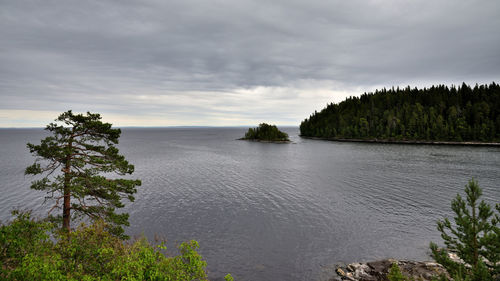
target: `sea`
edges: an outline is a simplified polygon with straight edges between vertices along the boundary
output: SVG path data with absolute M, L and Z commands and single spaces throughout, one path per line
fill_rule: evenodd
M 177 246 L 184 241 L 197 240 L 200 245 L 199 251 L 207 263 L 207 271 L 211 280 L 223 280 L 224 275 L 231 273 L 235 280 L 328 280 L 334 272 L 335 264 L 388 258 L 422 260 L 429 260 L 429 242 L 443 243 L 435 223 L 445 217 L 453 218 L 450 203 L 458 194 L 463 194 L 465 185 L 473 177 L 483 189 L 483 199 L 489 204 L 500 203 L 500 147 L 359 143 L 323 141 L 300 138 L 297 126 L 280 128 L 290 135 L 291 143 L 263 143 L 238 140 L 248 129 L 241 127 L 123 128 L 118 149 L 135 168 L 135 172 L 126 178 L 143 180 L 133 202 L 126 201 L 122 211 L 130 214 L 130 225 L 125 232 L 132 237 L 146 236 L 151 242 L 166 240 L 168 254 L 175 254 Z M 5 223 L 12 219 L 12 209 L 32 210 L 35 215 L 43 217 L 53 202 L 45 199 L 46 193 L 29 189 L 33 176 L 24 176 L 24 169 L 36 160 L 26 147 L 27 142 L 37 143 L 48 134 L 43 129 L 0 129 L 0 220 Z

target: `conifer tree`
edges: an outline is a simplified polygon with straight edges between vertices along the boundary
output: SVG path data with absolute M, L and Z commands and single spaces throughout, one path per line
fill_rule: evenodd
M 476 181 L 471 179 L 465 189 L 466 197 L 465 201 L 458 193 L 451 206 L 455 214 L 453 225 L 446 217 L 443 221 L 438 221 L 437 227 L 440 232 L 446 246 L 446 248 L 442 249 L 432 242 L 430 246 L 432 253 L 432 257 L 439 263 L 443 265 L 456 280 L 462 280 L 468 278 L 479 281 L 493 280 L 494 276 L 498 276 L 498 265 L 500 252 L 498 247 L 500 242 L 499 229 L 497 224 L 499 216 L 492 210 L 491 206 L 483 201 L 479 202 L 482 191 Z M 468 266 L 464 264 L 450 259 L 447 252 L 456 253 Z M 496 209 L 500 212 L 498 205 Z
M 465 84 L 458 87 L 441 85 L 420 89 L 408 87 L 404 88 L 376 90 L 375 93 L 365 93 L 358 97 L 350 97 L 339 103 L 331 103 L 319 112 L 315 111 L 311 116 L 303 121 L 300 126 L 300 132 L 301 136 L 335 139 L 354 139 L 389 140 L 398 141 L 402 140 L 421 141 L 449 141 L 500 142 L 500 85 L 493 82 L 488 85 L 477 85 L 473 88 Z
M 93 220 L 102 219 L 108 223 L 109 231 L 118 236 L 124 237 L 122 225 L 128 225 L 128 214 L 115 212 L 116 208 L 123 207 L 122 199 L 134 200 L 133 194 L 137 192 L 135 187 L 141 184 L 140 180 L 119 178 L 111 174 L 122 176 L 133 173 L 135 167 L 127 162 L 116 147 L 121 133 L 121 129 L 114 129 L 110 123 L 102 123 L 100 115 L 89 112 L 85 115 L 81 114 L 73 114 L 71 110 L 61 114 L 54 122 L 49 124 L 45 129 L 52 134 L 43 140 L 37 145 L 28 143 L 27 146 L 32 154 L 37 157 L 34 163 L 26 168 L 25 174 L 42 176 L 38 179 L 32 182 L 31 189 L 47 191 L 47 198 L 55 200 L 55 205 L 50 209 L 49 214 L 55 209 L 62 209 L 62 216 L 55 216 L 62 219 L 62 229 L 71 231 L 70 222 L 72 218 L 81 217 L 87 217 Z

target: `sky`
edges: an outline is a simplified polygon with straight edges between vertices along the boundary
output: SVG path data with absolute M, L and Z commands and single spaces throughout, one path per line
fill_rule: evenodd
M 500 81 L 500 2 L 496 0 L 463 1 L 459 0 L 301 0 L 260 1 L 120 0 L 48 0 L 42 1 L 0 0 L 0 127 L 43 127 L 65 111 L 100 113 L 105 121 L 118 126 L 255 126 L 262 122 L 296 126 L 316 110 L 320 110 L 330 103 L 385 87 L 400 86 L 422 87 L 440 84 L 481 84 Z

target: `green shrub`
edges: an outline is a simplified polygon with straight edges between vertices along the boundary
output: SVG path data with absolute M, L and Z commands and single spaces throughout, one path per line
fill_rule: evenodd
M 397 263 L 393 263 L 387 277 L 389 281 L 409 281 L 409 279 L 401 273 L 400 269 Z
M 102 221 L 96 221 L 91 226 L 82 225 L 70 233 L 55 231 L 52 224 L 32 219 L 30 213 L 18 213 L 16 218 L 9 224 L 0 226 L 0 280 L 7 280 L 152 280 L 169 280 L 173 281 L 196 280 L 207 280 L 206 269 L 206 263 L 197 252 L 199 245 L 195 240 L 183 243 L 179 247 L 180 255 L 171 257 L 164 255 L 161 251 L 166 249 L 165 245 L 154 246 L 149 243 L 146 238 L 139 239 L 132 243 L 126 242 L 111 234 L 107 230 L 107 225 Z M 51 234 L 54 239 L 49 239 Z
M 23 261 L 23 259 L 31 253 L 37 253 L 40 255 L 45 255 L 49 250 L 52 243 L 49 239 L 48 231 L 53 227 L 50 223 L 37 221 L 31 218 L 31 212 L 24 212 L 14 211 L 13 214 L 17 217 L 8 225 L 0 225 L 0 277 L 9 275 L 11 271 L 20 265 Z

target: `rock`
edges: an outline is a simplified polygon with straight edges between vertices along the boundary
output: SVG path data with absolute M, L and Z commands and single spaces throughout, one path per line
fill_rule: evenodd
M 449 258 L 453 261 L 461 264 L 465 264 L 465 262 L 455 253 L 449 252 L 448 255 Z
M 360 280 L 367 281 L 375 281 L 376 279 L 375 277 L 370 275 L 370 268 L 368 265 L 364 264 L 360 264 L 359 266 L 355 267 L 356 269 L 354 275 L 355 278 Z
M 378 281 L 377 277 L 369 275 L 365 275 L 367 276 L 363 276 L 358 279 L 360 281 Z
M 359 267 L 363 265 L 364 264 L 358 263 L 352 263 L 347 266 L 353 269 L 352 270 L 353 272 L 357 270 Z
M 433 276 L 437 276 L 441 274 L 447 275 L 446 269 L 440 265 L 436 263 L 432 262 L 427 262 L 405 261 L 400 261 L 398 264 L 401 270 L 401 272 L 407 276 L 417 279 L 427 280 L 431 280 Z
M 434 262 L 406 261 L 405 260 L 399 261 L 392 259 L 385 259 L 387 260 L 382 260 L 365 263 L 353 263 L 346 265 L 337 265 L 336 270 L 337 275 L 328 281 L 346 280 L 357 281 L 378 281 L 387 280 L 387 276 L 392 266 L 392 264 L 397 263 L 401 271 L 406 276 L 418 280 L 427 281 L 432 280 L 432 278 L 441 274 L 445 274 L 448 278 L 449 276 L 443 266 Z
M 389 271 L 387 270 L 391 267 L 393 262 L 392 262 L 388 260 L 382 260 L 378 261 L 368 262 L 367 265 L 373 270 L 371 271 L 382 272 Z
M 354 264 L 350 264 L 348 265 L 347 266 L 347 270 L 351 272 L 354 272 L 355 270 L 354 266 L 352 265 Z
M 347 272 L 345 276 L 348 280 L 355 280 L 352 273 L 351 272 Z
M 387 276 L 391 266 L 392 266 L 393 262 L 389 260 L 379 260 L 381 261 L 376 261 L 367 263 L 367 264 L 371 270 L 370 271 L 370 275 L 376 277 L 378 281 L 379 280 L 384 280 L 385 276 Z
M 338 268 L 337 267 L 336 272 L 338 275 L 343 277 L 347 275 L 346 274 L 341 268 Z

